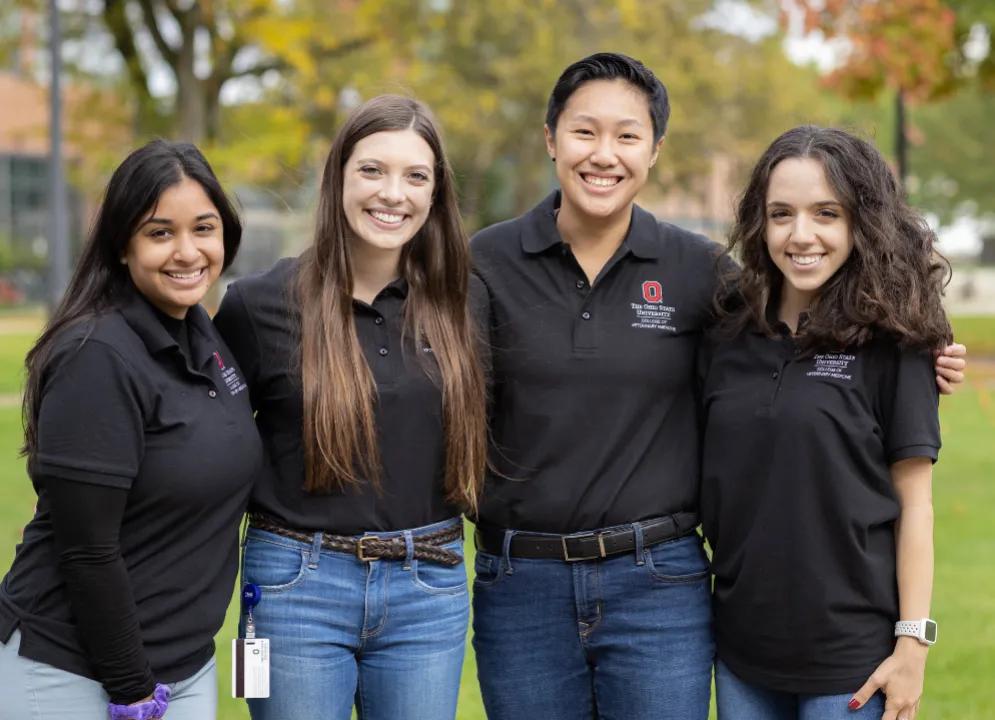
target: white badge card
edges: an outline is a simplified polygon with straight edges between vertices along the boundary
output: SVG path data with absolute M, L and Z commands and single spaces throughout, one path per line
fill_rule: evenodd
M 270 694 L 270 655 L 269 640 L 260 638 L 233 639 L 232 656 L 232 698 L 268 698 Z

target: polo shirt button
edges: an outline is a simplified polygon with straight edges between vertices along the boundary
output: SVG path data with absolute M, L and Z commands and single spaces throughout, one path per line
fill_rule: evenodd
M 375 318 L 375 324 L 379 325 L 383 323 L 383 318 L 379 316 Z
M 591 313 L 586 311 L 582 314 L 582 318 L 585 320 L 589 320 L 591 317 Z
M 210 398 L 215 398 L 217 394 L 215 390 L 214 389 L 210 389 L 212 390 L 209 390 L 208 394 Z
M 778 378 L 779 374 L 778 372 L 774 372 L 772 376 L 772 379 L 776 380 Z
M 578 280 L 576 283 L 576 287 L 579 289 L 583 289 L 586 283 L 582 280 Z
M 387 348 L 382 348 L 378 351 L 381 356 L 385 356 L 389 353 L 388 352 Z

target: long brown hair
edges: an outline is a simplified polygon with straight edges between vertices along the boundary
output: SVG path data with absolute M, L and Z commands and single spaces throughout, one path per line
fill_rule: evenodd
M 445 487 L 448 501 L 473 512 L 483 481 L 487 453 L 485 377 L 478 351 L 477 331 L 467 305 L 471 265 L 468 240 L 461 222 L 452 173 L 434 119 L 425 105 L 410 98 L 388 95 L 368 100 L 349 117 L 335 139 L 324 168 L 314 244 L 303 254 L 295 291 L 301 307 L 300 365 L 303 389 L 306 490 L 323 492 L 362 484 L 364 479 L 379 489 L 379 457 L 374 410 L 377 389 L 356 335 L 353 311 L 353 272 L 349 249 L 350 229 L 343 208 L 343 169 L 358 141 L 375 133 L 413 129 L 428 143 L 435 157 L 435 191 L 430 213 L 423 227 L 401 251 L 401 274 L 408 284 L 403 323 L 403 336 L 427 340 L 438 364 L 438 372 L 430 374 L 442 387 L 446 450 Z
M 812 158 L 821 163 L 829 183 L 849 218 L 854 249 L 845 263 L 823 287 L 818 301 L 798 339 L 800 348 L 808 352 L 860 346 L 876 335 L 894 336 L 902 345 L 938 349 L 953 337 L 941 301 L 949 264 L 933 248 L 937 237 L 920 214 L 908 205 L 897 181 L 881 154 L 869 143 L 840 129 L 800 126 L 781 134 L 767 149 L 753 169 L 747 186 L 738 204 L 727 250 L 719 259 L 720 281 L 714 304 L 718 318 L 717 333 L 734 336 L 752 322 L 769 335 L 775 334 L 767 318 L 767 306 L 779 296 L 784 279 L 768 253 L 766 241 L 767 193 L 772 172 L 781 161 L 794 158 Z M 742 267 L 734 269 L 726 256 L 738 252 Z

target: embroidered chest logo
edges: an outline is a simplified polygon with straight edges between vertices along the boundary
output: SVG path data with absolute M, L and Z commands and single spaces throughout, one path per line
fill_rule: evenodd
M 663 304 L 663 291 L 661 283 L 657 281 L 644 281 L 641 286 L 642 302 L 631 303 L 631 308 L 635 314 L 635 320 L 630 327 L 641 329 L 660 330 L 668 332 L 676 332 L 676 328 L 673 324 L 673 317 L 676 312 L 675 308 Z
M 832 353 L 815 355 L 813 359 L 813 369 L 807 373 L 807 377 L 819 377 L 850 381 L 852 377 L 851 364 L 856 360 L 856 356 L 851 354 L 841 354 Z
M 235 395 L 247 389 L 247 385 L 240 377 L 234 367 L 226 367 L 226 366 L 219 352 L 215 351 L 213 354 L 221 370 L 221 376 L 225 384 L 231 395 Z

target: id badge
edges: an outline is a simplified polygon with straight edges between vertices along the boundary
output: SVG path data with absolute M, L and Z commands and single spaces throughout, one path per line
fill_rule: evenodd
M 255 637 L 255 625 L 253 617 L 253 609 L 261 600 L 261 590 L 256 584 L 247 584 L 243 587 L 242 596 L 243 604 L 247 611 L 247 616 L 245 638 L 234 639 L 232 649 L 232 698 L 268 698 L 270 694 L 270 654 L 269 639 Z
M 270 694 L 270 655 L 269 640 L 262 638 L 233 639 L 232 654 L 232 698 L 268 698 Z

